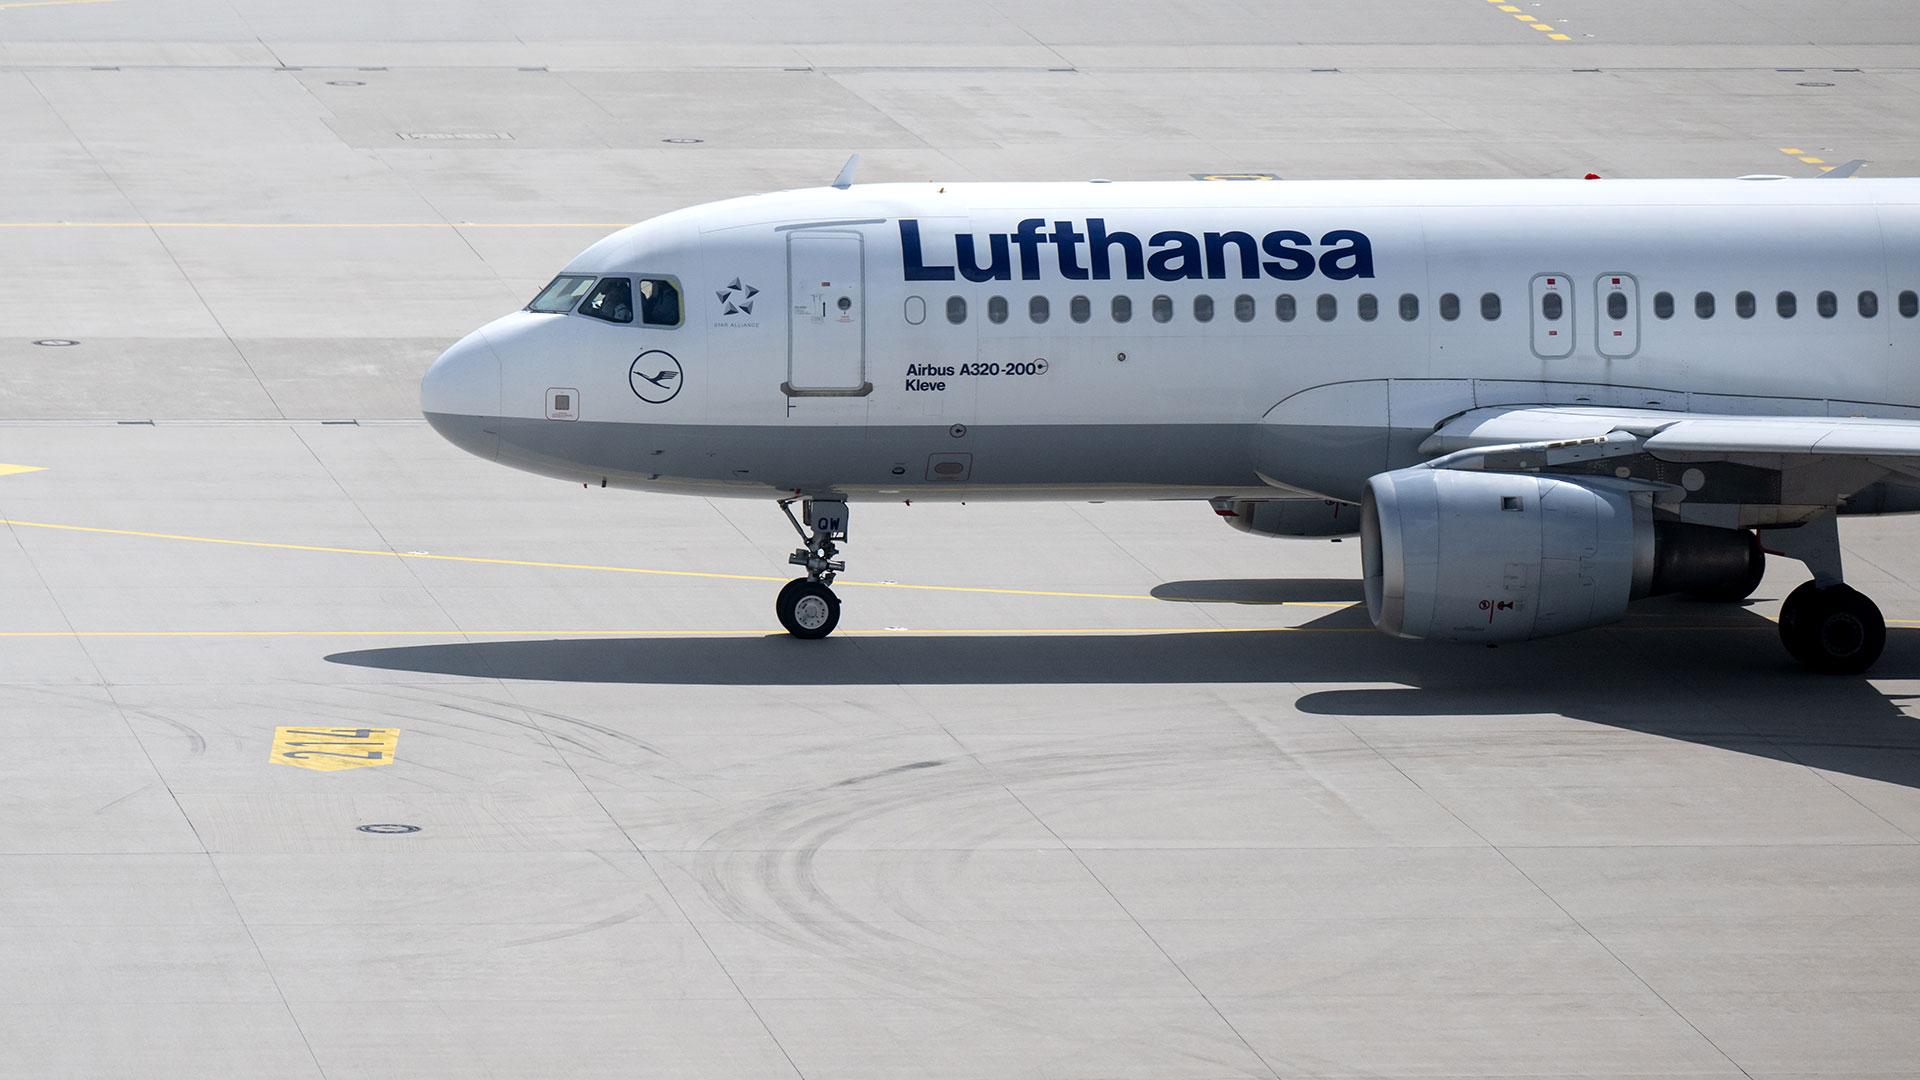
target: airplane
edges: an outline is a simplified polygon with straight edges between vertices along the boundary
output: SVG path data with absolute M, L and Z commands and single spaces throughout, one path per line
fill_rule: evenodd
M 527 305 L 465 336 L 424 374 L 421 408 L 438 433 L 474 455 L 541 475 L 603 487 L 774 500 L 801 536 L 775 616 L 797 638 L 826 638 L 840 621 L 837 576 L 852 503 L 886 500 L 1198 500 L 1241 531 L 1285 537 L 1359 536 L 1366 608 L 1374 626 L 1396 637 L 1498 643 L 1565 633 L 1618 621 L 1635 599 L 1672 592 L 1729 604 L 1753 592 L 1771 554 L 1803 562 L 1813 577 L 1783 601 L 1778 630 L 1789 655 L 1818 673 L 1865 672 L 1885 647 L 1885 621 L 1874 602 L 1845 583 L 1837 517 L 1920 510 L 1920 180 L 1816 178 L 852 184 L 852 162 L 832 186 L 726 199 L 653 217 L 591 244 Z

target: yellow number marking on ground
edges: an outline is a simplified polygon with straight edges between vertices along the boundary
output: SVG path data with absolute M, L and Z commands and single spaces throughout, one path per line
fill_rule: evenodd
M 394 760 L 400 729 L 394 728 L 276 727 L 269 762 L 320 771 L 333 771 L 390 764 Z
M 43 467 L 0 463 L 0 477 L 43 471 Z

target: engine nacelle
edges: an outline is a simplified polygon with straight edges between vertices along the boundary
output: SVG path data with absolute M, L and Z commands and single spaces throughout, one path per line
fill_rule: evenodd
M 1360 508 L 1355 504 L 1317 498 L 1313 499 L 1219 499 L 1212 502 L 1216 513 L 1234 529 L 1258 535 L 1304 538 L 1337 537 L 1355 535 L 1359 530 Z
M 1370 617 L 1377 628 L 1399 637 L 1496 642 L 1542 637 L 1601 625 L 1621 618 L 1630 599 L 1676 591 L 1710 593 L 1747 578 L 1760 555 L 1751 532 L 1653 520 L 1650 497 L 1603 478 L 1572 480 L 1537 475 L 1413 468 L 1375 475 L 1367 484 L 1361 510 L 1364 586 Z

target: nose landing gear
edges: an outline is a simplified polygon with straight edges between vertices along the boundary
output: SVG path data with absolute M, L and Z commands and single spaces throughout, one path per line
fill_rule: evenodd
M 793 636 L 805 639 L 825 638 L 838 625 L 841 603 L 830 586 L 838 572 L 845 570 L 844 562 L 834 560 L 839 551 L 835 542 L 846 540 L 848 533 L 848 510 L 844 501 L 836 499 L 781 499 L 779 505 L 804 542 L 790 557 L 789 563 L 806 568 L 807 576 L 787 583 L 776 597 L 776 614 L 782 626 Z M 795 515 L 792 506 L 799 500 L 805 524 Z

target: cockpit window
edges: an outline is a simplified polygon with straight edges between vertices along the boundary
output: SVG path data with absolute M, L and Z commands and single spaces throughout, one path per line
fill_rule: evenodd
M 593 276 L 562 274 L 554 279 L 527 307 L 528 311 L 543 313 L 569 313 L 595 280 Z
M 681 296 L 677 285 L 671 280 L 660 278 L 641 278 L 639 281 L 641 320 L 645 325 L 666 327 L 679 326 L 682 320 Z M 752 313 L 751 289 L 746 299 L 733 301 L 743 312 Z
M 625 324 L 633 322 L 633 308 L 632 287 L 629 279 L 622 277 L 602 278 L 591 290 L 579 308 L 579 314 L 601 319 L 609 322 Z

